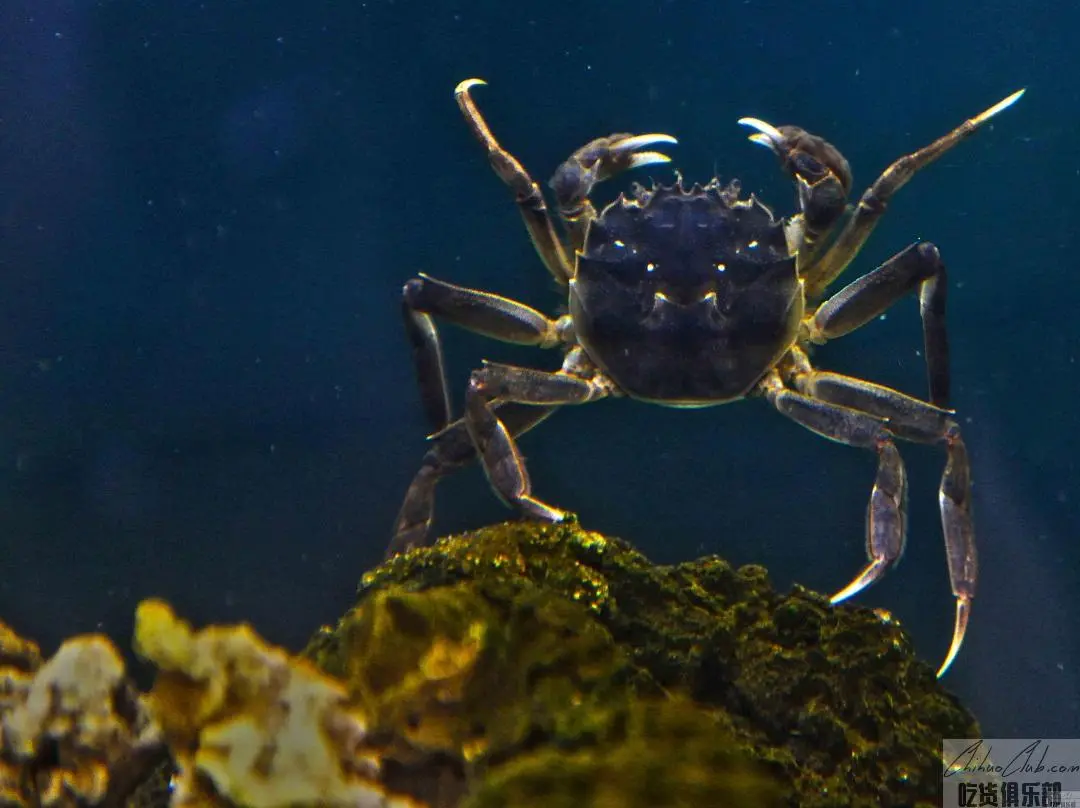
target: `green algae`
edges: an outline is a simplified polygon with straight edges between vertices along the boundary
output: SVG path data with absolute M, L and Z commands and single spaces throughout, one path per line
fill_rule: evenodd
M 783 805 L 778 784 L 758 767 L 749 762 L 715 720 L 690 702 L 674 701 L 635 701 L 612 722 L 601 743 L 571 751 L 552 745 L 521 756 L 493 770 L 464 802 L 462 808 L 518 808 L 522 806 L 544 806 L 548 808 L 652 808 L 656 806 L 726 806 L 736 808 Z
M 889 615 L 861 608 L 833 608 L 825 598 L 797 586 L 789 595 L 774 592 L 762 567 L 734 568 L 715 556 L 673 566 L 656 566 L 625 542 L 582 530 L 574 523 L 555 526 L 517 521 L 468 533 L 395 557 L 362 577 L 357 606 L 334 628 L 320 631 L 305 652 L 327 671 L 343 677 L 363 698 L 387 735 L 405 740 L 400 753 L 414 782 L 427 754 L 437 757 L 440 778 L 457 782 L 449 806 L 468 793 L 468 806 L 609 805 L 658 805 L 645 799 L 649 783 L 660 783 L 680 805 L 683 791 L 703 782 L 717 794 L 746 782 L 756 783 L 759 803 L 807 806 L 930 804 L 940 798 L 940 738 L 978 736 L 976 721 L 938 683 L 930 666 L 917 659 L 903 630 Z M 729 767 L 655 734 L 626 732 L 633 716 L 674 700 L 700 714 L 702 736 Z M 613 774 L 647 746 L 652 769 L 634 769 L 644 782 Z M 768 796 L 771 783 L 782 796 L 778 803 Z
M 527 585 L 500 587 L 497 593 L 468 582 L 420 593 L 408 593 L 396 588 L 376 592 L 346 625 L 349 663 L 346 680 L 377 725 L 406 740 L 414 748 L 453 754 L 466 761 L 506 753 L 540 735 L 556 743 L 572 743 L 599 730 L 594 721 L 603 711 L 625 702 L 629 666 L 603 626 L 574 604 L 550 597 Z

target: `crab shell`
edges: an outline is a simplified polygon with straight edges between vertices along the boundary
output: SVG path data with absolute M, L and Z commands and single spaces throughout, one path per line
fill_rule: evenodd
M 589 356 L 628 396 L 670 406 L 693 407 L 718 404 L 743 397 L 795 342 L 806 304 L 786 224 L 755 198 L 739 199 L 737 182 L 724 187 L 716 181 L 686 189 L 680 184 L 635 189 L 631 196 L 620 195 L 590 226 L 570 287 L 569 305 L 577 339 Z

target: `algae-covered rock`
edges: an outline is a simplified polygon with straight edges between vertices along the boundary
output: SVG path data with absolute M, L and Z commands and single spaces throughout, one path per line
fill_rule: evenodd
M 114 806 L 143 778 L 144 769 L 157 765 L 164 753 L 140 696 L 127 679 L 120 652 L 107 637 L 96 633 L 69 638 L 47 659 L 43 659 L 37 646 L 0 622 L 0 806 L 7 808 L 76 808 L 93 805 Z
M 646 672 L 637 668 L 587 607 L 518 575 L 501 580 L 465 581 L 413 591 L 411 586 L 391 584 L 373 591 L 333 629 L 320 634 L 307 651 L 324 668 L 345 679 L 350 696 L 368 715 L 373 733 L 387 740 L 383 754 L 390 787 L 436 806 L 619 806 L 625 808 L 682 804 L 752 806 L 780 805 L 772 778 L 743 753 L 725 722 L 685 700 L 671 700 Z M 655 751 L 680 748 L 677 763 Z M 636 776 L 633 781 L 618 773 L 633 765 Z
M 584 808 L 655 808 L 659 806 L 722 806 L 734 808 L 784 805 L 778 782 L 752 763 L 711 715 L 687 701 L 634 701 L 611 722 L 610 731 L 596 743 L 570 750 L 549 744 L 490 770 L 464 802 L 461 808 Z
M 284 808 L 301 805 L 350 806 L 354 808 L 421 808 L 413 800 L 397 795 L 383 783 L 379 743 L 369 735 L 370 722 L 362 707 L 349 699 L 342 682 L 315 669 L 309 660 L 297 658 L 265 642 L 249 625 L 213 626 L 197 630 L 176 615 L 167 603 L 152 598 L 141 603 L 136 613 L 135 648 L 138 654 L 158 668 L 153 690 L 143 700 L 169 746 L 177 766 L 172 804 L 189 808 L 230 804 L 261 808 Z
M 388 734 L 402 739 L 402 769 L 414 780 L 436 761 L 445 802 L 471 806 L 632 806 L 727 804 L 740 787 L 746 804 L 815 806 L 908 805 L 940 801 L 940 738 L 977 736 L 975 720 L 938 683 L 931 668 L 916 658 L 906 635 L 889 615 L 865 609 L 831 607 L 825 598 L 798 587 L 785 596 L 774 591 L 761 567 L 733 568 L 715 556 L 674 566 L 656 566 L 625 542 L 582 530 L 573 523 L 557 526 L 520 522 L 478 530 L 394 558 L 363 576 L 357 605 L 335 628 L 320 631 L 305 652 L 330 672 L 343 677 Z M 634 722 L 671 696 L 699 716 L 694 742 L 665 739 L 670 721 Z M 779 803 L 770 798 L 769 782 L 783 795 Z M 669 791 L 670 800 L 657 800 L 653 788 Z M 647 763 L 630 764 L 648 748 Z
M 153 690 L 136 693 L 116 650 L 103 637 L 73 638 L 45 663 L 35 646 L 0 625 L 0 672 L 7 695 L 0 698 L 0 804 L 40 806 L 332 806 L 382 808 L 669 808 L 797 806 L 928 806 L 940 804 L 940 738 L 978 736 L 978 726 L 916 657 L 900 627 L 885 612 L 831 607 L 824 598 L 797 587 L 787 595 L 773 591 L 761 567 L 734 569 L 716 557 L 668 567 L 654 565 L 624 542 L 566 526 L 516 523 L 458 536 L 392 559 L 363 577 L 357 604 L 332 628 L 320 629 L 301 659 L 264 642 L 249 625 L 193 628 L 159 600 L 144 601 L 136 615 L 135 650 L 159 669 Z
M 554 598 L 527 584 L 493 594 L 474 584 L 464 583 L 415 594 L 395 588 L 374 593 L 344 624 L 348 646 L 345 677 L 349 687 L 377 727 L 386 728 L 417 750 L 449 754 L 467 761 L 526 743 L 537 733 L 558 742 L 574 742 L 584 734 L 596 731 L 596 713 L 625 702 L 629 666 L 604 627 L 575 604 Z

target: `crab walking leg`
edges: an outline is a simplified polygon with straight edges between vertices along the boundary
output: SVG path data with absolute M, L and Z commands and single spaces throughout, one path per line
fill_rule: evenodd
M 890 165 L 864 193 L 859 201 L 854 213 L 831 246 L 820 254 L 805 270 L 807 296 L 812 299 L 819 297 L 831 282 L 842 273 L 863 246 L 894 194 L 910 180 L 914 174 L 971 135 L 988 121 L 1015 103 L 1026 91 L 1021 89 L 924 147 L 900 158 Z
M 572 351 L 562 369 L 554 373 L 509 365 L 487 364 L 472 374 L 466 396 L 464 420 L 479 454 L 482 466 L 494 491 L 506 504 L 531 517 L 551 521 L 563 521 L 565 513 L 533 497 L 528 472 L 511 432 L 492 406 L 495 400 L 524 404 L 555 406 L 588 403 L 610 395 L 610 387 L 602 377 L 584 378 L 568 372 L 565 368 L 579 359 Z
M 465 329 L 505 342 L 549 348 L 560 344 L 557 322 L 530 307 L 504 297 L 451 284 L 423 275 L 406 282 L 403 291 L 403 317 L 425 413 L 434 431 L 442 430 L 450 421 L 450 399 L 445 373 L 441 342 L 432 314 Z
M 918 289 L 930 396 L 930 402 L 939 407 L 949 407 L 951 385 L 948 340 L 945 319 L 947 278 L 945 266 L 936 247 L 929 243 L 915 243 L 889 259 L 877 268 L 848 285 L 818 307 L 808 322 L 809 340 L 819 344 L 850 333 L 883 313 L 905 295 Z
M 429 314 L 415 309 L 406 298 L 402 301 L 402 314 L 407 338 L 410 348 L 422 406 L 430 426 L 435 432 L 446 427 L 451 417 L 451 405 L 440 336 L 433 318 Z
M 551 274 L 561 285 L 565 285 L 573 273 L 573 265 L 565 247 L 556 232 L 539 185 L 534 181 L 521 163 L 498 143 L 472 98 L 471 91 L 472 87 L 486 85 L 485 81 L 474 78 L 463 81 L 455 88 L 454 95 L 458 105 L 470 129 L 485 148 L 494 171 L 512 191 L 535 248 Z
M 930 444 L 942 441 L 954 424 L 952 412 L 890 388 L 845 375 L 813 369 L 795 374 L 794 384 L 798 391 L 815 399 L 869 414 L 886 422 L 886 428 L 891 434 L 906 441 Z
M 946 450 L 946 462 L 939 488 L 939 505 L 951 587 L 956 603 L 956 611 L 953 636 L 947 655 L 938 672 L 940 677 L 952 663 L 962 645 L 976 588 L 978 569 L 971 503 L 972 484 L 968 454 L 959 427 L 952 419 L 950 412 L 886 387 L 839 374 L 812 371 L 796 376 L 795 383 L 804 395 L 829 405 L 866 413 L 887 420 L 889 432 L 904 440 L 922 443 L 943 443 Z M 852 595 L 872 581 L 859 585 L 857 580 L 833 597 L 834 603 Z
M 477 457 L 474 444 L 463 419 L 459 419 L 433 437 L 431 447 L 425 454 L 420 468 L 409 487 L 396 519 L 393 536 L 386 551 L 386 558 L 427 544 L 434 513 L 436 485 L 446 476 L 472 463 Z M 499 405 L 498 416 L 510 434 L 516 437 L 527 432 L 553 414 L 559 408 L 521 405 L 510 403 Z
M 777 381 L 766 388 L 765 395 L 777 411 L 804 427 L 828 439 L 851 446 L 875 451 L 878 456 L 878 467 L 868 506 L 866 520 L 866 545 L 869 563 L 851 583 L 831 598 L 833 603 L 846 599 L 879 580 L 902 555 L 906 539 L 907 485 L 903 462 L 883 420 L 872 415 L 825 401 L 781 387 Z
M 947 461 L 939 492 L 939 501 L 949 569 L 951 588 L 956 601 L 956 613 L 953 636 L 948 653 L 937 673 L 939 677 L 949 668 L 961 647 L 970 615 L 971 603 L 975 594 L 978 571 L 978 564 L 972 518 L 970 462 L 958 427 L 954 425 L 946 437 Z

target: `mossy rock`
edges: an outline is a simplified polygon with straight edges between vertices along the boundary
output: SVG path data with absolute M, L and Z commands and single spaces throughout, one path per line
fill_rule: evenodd
M 753 765 L 713 717 L 687 701 L 637 701 L 621 714 L 602 744 L 570 750 L 548 745 L 491 770 L 464 802 L 462 808 L 636 808 L 720 806 L 727 808 L 761 808 L 785 805 L 780 785 L 757 765 Z
M 734 568 L 715 556 L 673 566 L 656 566 L 624 541 L 581 530 L 579 526 L 513 522 L 455 536 L 393 558 L 362 577 L 357 606 L 333 629 L 321 630 L 305 652 L 326 670 L 347 679 L 400 738 L 411 776 L 416 762 L 404 749 L 432 753 L 456 774 L 460 788 L 450 806 L 468 792 L 471 806 L 501 805 L 499 793 L 525 794 L 549 773 L 573 799 L 573 771 L 590 781 L 616 770 L 620 752 L 634 745 L 613 729 L 645 704 L 669 697 L 694 705 L 716 729 L 723 754 L 760 766 L 779 787 L 783 804 L 803 806 L 941 804 L 940 738 L 978 736 L 976 720 L 938 683 L 930 666 L 915 657 L 908 637 L 888 614 L 857 607 L 832 607 L 824 597 L 797 586 L 788 595 L 775 592 L 761 567 Z M 406 671 L 422 670 L 436 658 L 459 671 L 444 688 L 410 684 Z M 686 750 L 662 741 L 650 744 L 660 771 L 678 772 Z M 624 806 L 649 789 L 630 778 L 621 778 Z M 580 805 L 607 806 L 607 793 L 598 787 Z M 717 789 L 726 783 L 722 768 L 712 775 Z
M 376 592 L 341 624 L 347 645 L 345 680 L 376 726 L 390 730 L 415 749 L 455 756 L 465 761 L 502 756 L 541 737 L 567 745 L 604 730 L 597 717 L 626 703 L 630 691 L 625 682 L 633 671 L 605 628 L 578 606 L 553 597 L 532 586 L 500 587 L 497 594 L 471 582 L 416 593 L 393 587 Z

